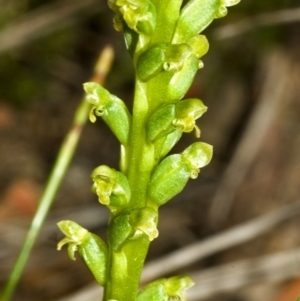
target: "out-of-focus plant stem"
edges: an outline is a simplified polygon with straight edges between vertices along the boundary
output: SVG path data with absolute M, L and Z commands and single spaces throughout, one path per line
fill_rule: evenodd
M 65 175 L 74 153 L 84 126 L 88 118 L 90 108 L 90 104 L 84 98 L 81 102 L 75 114 L 72 126 L 62 144 L 52 171 L 49 177 L 40 200 L 39 205 L 32 221 L 23 245 L 12 270 L 0 301 L 7 301 L 11 299 L 25 266 L 35 242 L 56 195 L 59 188 Z M 113 58 L 113 49 L 108 45 L 101 53 L 99 58 L 95 66 L 94 74 L 90 81 L 98 82 L 98 83 L 103 84 L 112 64 Z

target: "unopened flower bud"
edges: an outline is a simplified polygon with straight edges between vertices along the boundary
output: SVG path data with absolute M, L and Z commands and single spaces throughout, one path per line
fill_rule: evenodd
M 152 205 L 161 206 L 167 202 L 182 191 L 190 178 L 195 179 L 200 171 L 200 168 L 205 166 L 210 162 L 212 155 L 212 146 L 201 142 L 195 142 L 181 154 L 170 155 L 160 162 L 153 172 L 149 183 L 148 194 L 149 201 Z

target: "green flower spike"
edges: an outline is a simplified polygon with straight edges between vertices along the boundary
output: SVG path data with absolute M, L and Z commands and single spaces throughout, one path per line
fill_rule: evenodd
M 66 221 L 61 221 L 57 224 L 60 230 L 67 236 L 59 242 L 56 249 L 61 250 L 64 244 L 68 244 L 68 254 L 70 259 L 75 260 L 75 251 L 78 251 L 80 256 L 92 273 L 99 284 L 104 285 L 106 281 L 106 273 L 108 252 L 105 243 L 96 235 L 89 232 L 85 229 L 76 223 L 72 221 L 64 220 Z
M 99 84 L 93 82 L 89 82 L 84 84 L 84 89 L 87 94 L 86 99 L 93 105 L 89 115 L 91 122 L 96 122 L 96 116 L 101 116 L 106 124 L 107 124 L 118 139 L 122 145 L 127 145 L 130 131 L 131 123 L 131 117 L 129 112 L 124 102 L 117 97 L 111 94 Z
M 128 204 L 131 196 L 131 192 L 127 178 L 124 174 L 113 169 L 105 165 L 102 165 L 93 170 L 91 177 L 94 183 L 92 189 L 98 196 L 100 203 L 106 205 L 114 212 L 122 208 Z
M 215 19 L 227 15 L 227 7 L 237 4 L 241 0 L 108 0 L 108 4 L 114 13 L 114 28 L 123 32 L 127 49 L 132 59 L 135 76 L 135 85 L 133 98 L 132 117 L 124 102 L 97 83 L 91 82 L 84 84 L 86 99 L 90 104 L 90 121 L 95 122 L 100 116 L 111 130 L 121 144 L 120 163 L 118 171 L 103 164 L 94 169 L 91 175 L 93 183 L 92 189 L 101 204 L 106 205 L 110 211 L 110 215 L 107 235 L 108 246 L 97 236 L 71 221 L 62 221 L 57 224 L 65 236 L 58 244 L 59 251 L 66 244 L 69 257 L 74 261 L 76 250 L 103 288 L 103 301 L 186 301 L 186 290 L 194 284 L 189 276 L 181 276 L 159 279 L 147 285 L 139 291 L 141 275 L 150 244 L 159 234 L 157 227 L 159 207 L 165 204 L 183 190 L 189 180 L 197 178 L 201 169 L 211 161 L 213 149 L 211 145 L 201 142 L 194 142 L 180 153 L 166 156 L 184 133 L 195 132 L 196 137 L 200 137 L 201 131 L 195 122 L 208 110 L 201 100 L 195 98 L 183 99 L 190 88 L 198 70 L 204 66 L 202 59 L 209 49 L 208 39 L 200 33 Z

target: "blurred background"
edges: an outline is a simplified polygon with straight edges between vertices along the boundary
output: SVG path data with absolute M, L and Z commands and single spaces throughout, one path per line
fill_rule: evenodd
M 159 225 L 160 237 L 153 242 L 150 250 L 144 280 L 181 273 L 190 273 L 197 284 L 190 291 L 189 300 L 230 301 L 293 301 L 300 293 L 300 52 L 300 0 L 257 1 L 243 0 L 240 4 L 231 8 L 227 17 L 213 22 L 204 32 L 210 43 L 210 51 L 203 59 L 205 68 L 200 70 L 187 96 L 201 98 L 210 110 L 197 122 L 202 132 L 201 140 L 214 145 L 214 157 L 209 166 L 202 170 L 197 180 L 191 180 L 183 192 L 161 210 Z M 134 73 L 122 36 L 113 29 L 112 22 L 113 14 L 103 0 L 72 1 L 68 0 L 0 0 L 0 275 L 0 289 L 4 285 L 18 253 L 60 146 L 71 125 L 74 113 L 83 96 L 82 83 L 88 81 L 100 52 L 108 43 L 115 50 L 115 59 L 106 83 L 107 89 L 131 106 L 134 83 Z M 77 150 L 14 296 L 15 301 L 56 300 L 75 301 L 79 291 L 92 294 L 80 300 L 93 300 L 94 282 L 89 272 L 80 260 L 71 263 L 64 251 L 56 252 L 56 244 L 62 237 L 55 224 L 62 219 L 73 219 L 83 226 L 105 238 L 108 210 L 98 204 L 96 196 L 91 192 L 90 172 L 98 165 L 106 164 L 118 169 L 119 145 L 105 124 L 99 120 L 94 124 L 88 123 L 84 130 Z M 173 152 L 180 152 L 196 139 L 193 134 L 185 134 Z

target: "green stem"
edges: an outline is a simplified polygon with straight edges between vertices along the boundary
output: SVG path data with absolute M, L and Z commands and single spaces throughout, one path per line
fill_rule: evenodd
M 64 140 L 59 152 L 52 171 L 49 177 L 40 200 L 38 207 L 27 234 L 23 245 L 4 290 L 1 301 L 6 301 L 10 300 L 15 290 L 35 242 L 51 206 L 70 163 L 79 140 L 83 127 L 87 120 L 90 107 L 90 105 L 84 98 L 78 108 L 75 114 L 72 127 Z M 103 83 L 106 76 L 110 68 L 113 57 L 113 53 L 111 47 L 106 47 L 103 51 L 96 65 L 93 80 Z
M 131 188 L 131 200 L 130 207 L 134 208 L 139 207 L 146 207 L 146 198 L 147 188 L 151 172 L 154 166 L 154 153 L 153 146 L 148 143 L 145 130 L 145 125 L 148 115 L 147 85 L 136 80 L 131 137 L 130 136 L 129 152 L 128 177 Z M 146 235 L 142 235 L 139 239 L 129 240 L 119 253 L 115 251 L 110 247 L 109 261 L 108 265 L 109 269 L 107 283 L 105 287 L 104 300 L 134 301 L 138 290 L 141 273 L 148 250 L 149 244 L 149 239 Z M 111 222 L 109 231 L 116 231 Z
M 141 82 L 136 80 L 135 96 L 134 100 L 132 128 L 130 147 L 130 153 L 128 177 L 131 188 L 131 206 L 136 207 L 144 207 L 146 204 L 146 192 L 150 174 L 153 168 L 154 151 L 153 146 L 148 143 L 145 129 L 145 125 L 149 114 L 147 94 L 147 84 Z
M 115 252 L 110 247 L 109 264 L 109 273 L 107 281 L 105 288 L 104 296 L 103 300 L 135 301 L 139 286 L 141 274 L 144 264 L 145 259 L 148 251 L 149 244 L 149 240 L 147 236 L 143 236 L 138 239 L 132 240 L 125 245 L 121 252 Z
M 154 148 L 147 140 L 145 126 L 149 113 L 149 108 L 147 94 L 148 85 L 137 80 L 136 81 L 133 114 L 132 132 L 130 138 L 129 151 L 128 177 L 131 188 L 131 200 L 130 207 L 134 208 L 138 207 L 141 208 L 146 206 L 146 197 L 147 189 L 151 173 L 155 165 Z M 139 285 L 142 270 L 149 246 L 149 239 L 147 235 L 143 234 L 137 239 L 128 240 L 120 252 L 116 252 L 110 247 L 109 261 L 108 265 L 109 269 L 107 283 L 105 287 L 104 300 L 107 301 L 112 299 L 120 301 L 131 301 L 135 300 Z M 115 231 L 113 223 L 110 223 L 110 231 Z

